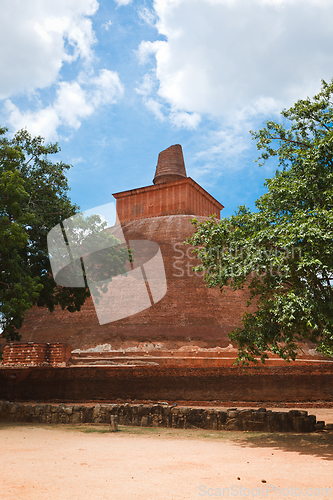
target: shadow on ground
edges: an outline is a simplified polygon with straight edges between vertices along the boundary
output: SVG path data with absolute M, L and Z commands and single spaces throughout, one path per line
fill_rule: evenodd
M 318 433 L 303 434 L 285 433 L 279 433 L 269 434 L 267 433 L 245 434 L 237 439 L 237 444 L 243 447 L 259 447 L 264 448 L 266 447 L 275 448 L 285 452 L 296 452 L 302 455 L 312 455 L 327 460 L 333 460 L 333 432 L 320 432 Z
M 220 431 L 197 429 L 179 429 L 156 427 L 147 427 L 119 426 L 119 431 L 118 436 L 125 435 L 144 435 L 148 438 L 158 439 L 162 438 L 178 440 L 179 439 L 202 439 L 230 441 L 241 447 L 271 448 L 287 452 L 296 452 L 302 455 L 310 455 L 315 456 L 324 460 L 333 460 L 333 432 L 319 432 L 306 434 L 286 433 L 270 433 L 231 431 Z M 64 424 L 14 423 L 0 422 L 0 431 L 6 429 L 13 427 L 39 427 L 51 430 L 63 430 L 87 433 L 110 434 L 110 426 L 103 424 Z

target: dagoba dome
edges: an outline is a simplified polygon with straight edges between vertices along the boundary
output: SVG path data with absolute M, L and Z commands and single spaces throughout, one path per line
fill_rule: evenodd
M 219 219 L 223 206 L 192 179 L 187 177 L 181 145 L 174 145 L 160 153 L 153 185 L 113 194 L 117 201 L 117 214 L 126 240 L 147 240 L 156 242 L 160 248 L 165 268 L 167 284 L 167 292 L 163 298 L 149 308 L 131 316 L 109 323 L 100 325 L 91 299 L 87 300 L 80 312 L 72 313 L 59 309 L 52 313 L 45 309 L 34 307 L 28 314 L 20 333 L 23 341 L 44 342 L 59 341 L 71 344 L 72 349 L 84 350 L 105 344 L 111 345 L 113 349 L 130 348 L 143 343 L 159 344 L 163 348 L 167 350 L 198 346 L 202 348 L 231 348 L 228 333 L 241 323 L 241 317 L 245 309 L 248 298 L 248 292 L 242 290 L 234 292 L 227 288 L 223 294 L 217 289 L 207 288 L 201 276 L 197 275 L 192 269 L 197 263 L 188 245 L 184 245 L 184 241 L 193 234 L 194 229 L 191 221 L 194 217 L 199 221 L 203 221 L 213 214 Z

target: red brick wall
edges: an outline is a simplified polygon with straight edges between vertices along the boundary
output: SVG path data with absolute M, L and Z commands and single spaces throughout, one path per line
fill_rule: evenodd
M 235 367 L 227 366 L 219 368 L 199 368 L 171 367 L 167 369 L 157 367 L 127 368 L 111 367 L 81 367 L 53 368 L 43 367 L 14 369 L 4 368 L 0 369 L 0 399 L 22 401 L 48 401 L 52 400 L 76 402 L 94 400 L 112 401 L 118 399 L 126 400 L 179 401 L 289 402 L 333 401 L 333 366 L 319 363 L 315 365 L 296 365 L 249 368 L 245 370 Z
M 117 200 L 117 212 L 120 222 L 169 215 L 175 215 L 182 214 L 186 215 L 209 216 L 215 214 L 220 219 L 220 212 L 223 206 L 195 182 L 191 178 L 187 177 L 178 181 L 155 185 L 115 194 L 113 195 Z
M 50 352 L 49 358 L 49 362 L 50 366 L 58 366 L 64 363 L 67 367 L 70 357 L 71 357 L 71 346 L 68 344 L 66 344 L 58 342 L 54 342 L 49 344 L 49 354 Z
M 71 353 L 70 345 L 57 342 L 53 343 L 14 342 L 4 346 L 3 353 L 3 366 L 6 367 L 29 366 L 59 366 L 64 362 L 67 366 Z
M 201 190 L 197 189 L 198 185 L 187 184 L 188 200 L 188 205 L 190 209 L 190 214 L 195 214 L 203 216 L 209 216 L 215 214 L 218 219 L 220 219 L 220 214 L 221 206 L 218 205 L 215 200 L 202 195 Z

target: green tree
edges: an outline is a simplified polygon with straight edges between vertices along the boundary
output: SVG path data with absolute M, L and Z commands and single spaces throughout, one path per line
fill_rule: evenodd
M 232 216 L 217 222 L 213 218 L 203 223 L 194 222 L 196 230 L 189 242 L 195 247 L 195 251 L 202 262 L 200 269 L 205 271 L 205 279 L 209 287 L 220 287 L 231 286 L 234 290 L 249 286 L 252 308 L 243 314 L 243 326 L 234 330 L 229 337 L 238 344 L 238 361 L 247 364 L 259 358 L 263 363 L 271 351 L 286 360 L 295 360 L 298 350 L 298 343 L 309 341 L 315 344 L 318 351 L 333 356 L 333 141 L 333 83 L 322 82 L 321 92 L 312 99 L 299 100 L 289 110 L 282 110 L 282 122 L 268 121 L 265 127 L 257 132 L 251 132 L 261 153 L 258 160 L 261 164 L 271 158 L 278 158 L 278 168 L 273 178 L 266 180 L 267 192 L 256 201 L 256 211 L 252 212 L 243 206 Z
M 42 137 L 33 137 L 25 130 L 19 131 L 11 140 L 6 137 L 7 128 L 0 128 L 0 304 L 0 324 L 3 338 L 10 340 L 20 340 L 19 329 L 22 325 L 25 313 L 35 304 L 53 311 L 57 304 L 71 312 L 79 310 L 89 295 L 88 287 L 75 288 L 58 286 L 52 277 L 47 245 L 47 235 L 51 229 L 61 222 L 79 212 L 79 207 L 71 203 L 68 194 L 69 189 L 66 174 L 70 166 L 60 162 L 54 163 L 48 157 L 60 151 L 58 144 L 45 145 Z M 111 245 L 115 240 L 111 233 L 109 254 L 95 257 L 94 262 L 96 266 L 95 272 L 90 271 L 90 276 L 97 281 L 103 276 L 103 269 L 99 262 L 111 264 L 111 268 L 108 272 L 112 275 L 125 271 L 125 262 L 128 257 L 127 249 L 119 252 Z M 92 220 L 82 219 L 81 229 L 77 222 L 76 230 L 79 245 L 83 233 L 100 238 L 101 221 L 94 216 Z

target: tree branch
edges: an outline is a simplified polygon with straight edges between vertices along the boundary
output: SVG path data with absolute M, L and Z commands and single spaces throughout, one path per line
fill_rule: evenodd
M 304 146 L 308 148 L 311 148 L 312 146 L 306 143 L 301 142 L 292 140 L 290 139 L 279 137 L 270 136 L 270 139 L 273 140 L 279 140 L 287 142 L 296 144 L 297 145 Z

